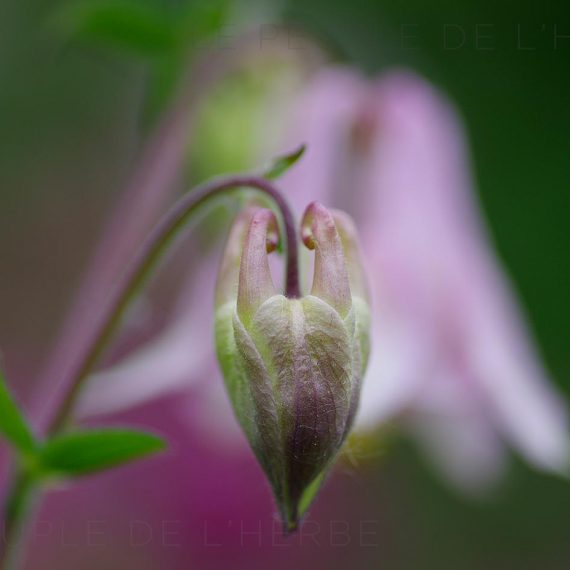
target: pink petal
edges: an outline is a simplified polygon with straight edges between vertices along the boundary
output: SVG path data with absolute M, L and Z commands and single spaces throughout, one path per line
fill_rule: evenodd
M 568 468 L 568 432 L 565 406 L 536 355 L 512 291 L 491 248 L 473 191 L 462 126 L 451 104 L 428 83 L 411 73 L 400 71 L 389 73 L 372 86 L 351 72 L 332 69 L 318 75 L 302 101 L 296 136 L 310 145 L 305 159 L 285 179 L 287 190 L 295 202 L 309 195 L 346 210 L 356 218 L 365 260 L 372 284 L 372 304 L 375 317 L 371 362 L 363 386 L 358 424 L 363 430 L 394 417 L 404 418 L 441 466 L 451 478 L 472 487 L 498 477 L 503 467 L 502 439 L 510 442 L 536 467 L 561 471 Z

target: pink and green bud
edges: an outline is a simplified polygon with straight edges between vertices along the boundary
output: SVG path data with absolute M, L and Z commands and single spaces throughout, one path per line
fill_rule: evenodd
M 289 299 L 278 291 L 271 276 L 268 254 L 278 246 L 278 222 L 270 209 L 252 208 L 238 216 L 230 233 L 220 270 L 216 293 L 216 339 L 218 356 L 232 403 L 238 419 L 258 459 L 270 482 L 287 530 L 294 529 L 315 495 L 324 477 L 339 451 L 353 422 L 359 399 L 361 378 L 364 372 L 368 351 L 368 295 L 353 224 L 347 214 L 329 211 L 316 202 L 307 208 L 302 221 L 303 244 L 315 252 L 313 285 L 309 295 Z

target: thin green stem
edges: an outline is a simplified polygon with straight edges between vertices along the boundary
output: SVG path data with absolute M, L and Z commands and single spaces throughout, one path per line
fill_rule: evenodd
M 2 539 L 3 544 L 0 553 L 0 569 L 5 570 L 15 570 L 19 565 L 25 539 L 26 520 L 33 508 L 34 499 L 37 489 L 36 482 L 32 475 L 25 470 L 18 470 L 12 482 L 5 508 L 4 525 Z

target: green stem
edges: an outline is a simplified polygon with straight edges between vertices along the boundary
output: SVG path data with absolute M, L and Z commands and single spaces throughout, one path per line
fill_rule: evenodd
M 18 470 L 15 476 L 6 502 L 3 535 L 3 546 L 0 552 L 0 569 L 5 570 L 15 570 L 19 565 L 25 540 L 26 519 L 32 510 L 37 488 L 35 479 L 25 470 Z

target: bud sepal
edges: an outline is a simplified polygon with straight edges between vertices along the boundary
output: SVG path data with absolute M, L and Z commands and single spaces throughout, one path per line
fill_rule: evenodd
M 368 343 L 367 295 L 363 287 L 359 292 L 363 296 L 353 299 L 350 286 L 353 280 L 354 260 L 349 263 L 345 256 L 357 246 L 351 233 L 336 228 L 346 226 L 346 220 L 338 222 L 335 215 L 316 202 L 306 209 L 302 224 L 302 238 L 308 249 L 315 249 L 315 270 L 311 294 L 298 298 L 289 298 L 279 293 L 272 282 L 267 254 L 277 246 L 277 220 L 269 210 L 254 207 L 238 216 L 230 235 L 222 262 L 216 297 L 216 343 L 218 357 L 235 413 L 271 485 L 287 531 L 293 530 L 313 499 L 350 430 L 357 408 Z M 347 243 L 343 235 L 353 241 Z

